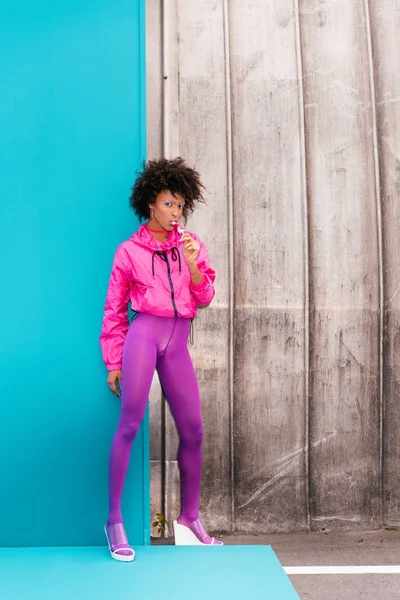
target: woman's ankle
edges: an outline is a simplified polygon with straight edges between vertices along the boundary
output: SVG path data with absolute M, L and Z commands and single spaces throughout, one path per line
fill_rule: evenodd
M 110 526 L 112 525 L 124 523 L 121 515 L 117 516 L 119 515 L 113 516 L 114 515 L 110 516 L 109 516 L 106 523 L 106 526 Z
M 192 515 L 188 516 L 184 514 L 181 513 L 177 519 L 177 522 L 182 525 L 188 526 L 195 521 L 200 518 L 198 514 L 195 516 Z

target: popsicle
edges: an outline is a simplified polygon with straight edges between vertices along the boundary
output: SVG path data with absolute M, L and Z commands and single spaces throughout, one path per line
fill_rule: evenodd
M 176 222 L 172 222 L 172 225 L 176 232 L 182 237 L 184 235 L 185 231 L 180 224 Z

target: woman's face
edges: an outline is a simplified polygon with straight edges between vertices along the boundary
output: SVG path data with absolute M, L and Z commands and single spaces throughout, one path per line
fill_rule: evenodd
M 161 227 L 167 231 L 171 231 L 173 229 L 172 222 L 177 221 L 181 218 L 183 209 L 185 202 L 183 197 L 178 194 L 174 196 L 168 189 L 158 194 L 154 203 L 150 204 L 151 220 L 156 221 Z

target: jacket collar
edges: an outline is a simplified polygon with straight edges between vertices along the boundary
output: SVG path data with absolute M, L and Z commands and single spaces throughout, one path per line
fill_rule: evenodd
M 155 250 L 167 250 L 177 245 L 180 237 L 178 233 L 174 230 L 170 231 L 167 239 L 165 242 L 161 242 L 155 239 L 149 232 L 144 224 L 142 224 L 139 229 L 132 237 L 135 236 L 135 239 L 140 241 L 143 246 L 149 247 Z

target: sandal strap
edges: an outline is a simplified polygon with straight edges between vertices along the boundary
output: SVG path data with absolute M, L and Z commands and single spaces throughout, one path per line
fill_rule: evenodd
M 111 548 L 113 552 L 117 552 L 119 550 L 129 550 L 133 551 L 130 545 L 128 544 L 120 544 L 113 546 L 112 544 Z
M 124 545 L 129 547 L 129 543 L 127 537 L 124 527 L 123 523 L 114 523 L 116 524 L 106 525 L 106 531 L 109 542 L 111 547 L 121 546 Z
M 131 554 L 127 555 L 134 555 L 134 553 L 133 549 L 129 546 L 122 546 L 120 547 L 111 547 L 111 553 L 119 555 L 123 552 L 127 552 L 127 551 Z
M 200 519 L 199 517 L 198 519 L 192 522 L 191 522 L 189 527 L 199 540 L 202 541 L 207 537 L 208 537 L 208 534 L 203 524 Z

